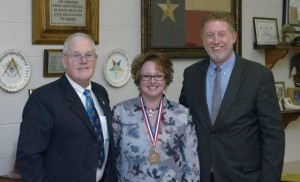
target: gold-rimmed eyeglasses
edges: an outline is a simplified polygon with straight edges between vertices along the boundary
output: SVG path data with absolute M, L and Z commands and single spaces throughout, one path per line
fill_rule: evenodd
M 165 79 L 165 75 L 159 74 L 157 75 L 141 75 L 141 80 L 145 81 L 149 81 L 153 78 L 157 81 L 163 81 Z
M 71 58 L 72 60 L 78 62 L 76 61 L 80 61 L 84 58 L 83 57 L 88 61 L 91 61 L 95 59 L 96 57 L 97 59 L 97 54 L 93 53 L 89 53 L 84 55 L 78 54 L 70 54 L 72 55 L 66 54 L 62 54 L 65 56 L 67 56 Z

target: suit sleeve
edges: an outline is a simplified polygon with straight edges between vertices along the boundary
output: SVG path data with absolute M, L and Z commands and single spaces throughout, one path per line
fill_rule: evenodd
M 186 70 L 185 70 L 183 75 L 183 79 L 181 92 L 179 98 L 179 103 L 185 106 L 186 107 L 188 107 L 187 102 L 185 95 L 185 85 L 186 81 L 185 83 L 186 75 Z
M 23 182 L 31 181 L 38 182 L 43 182 L 47 181 L 45 173 L 44 164 L 44 152 L 46 151 L 48 144 L 49 144 L 53 118 L 46 104 L 37 93 L 37 89 L 30 97 L 24 108 L 23 112 L 22 121 L 20 127 L 20 132 L 17 151 L 17 162 Z
M 285 145 L 285 137 L 283 125 L 281 112 L 279 106 L 275 88 L 274 79 L 272 72 L 268 70 L 262 80 L 259 92 L 258 91 L 257 110 L 260 124 L 262 144 L 262 175 L 260 181 L 269 182 L 273 182 L 280 181 L 282 171 L 284 155 Z

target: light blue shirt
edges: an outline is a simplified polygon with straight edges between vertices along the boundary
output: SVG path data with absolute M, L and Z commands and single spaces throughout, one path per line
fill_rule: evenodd
M 227 88 L 228 83 L 233 69 L 236 58 L 235 54 L 233 53 L 229 60 L 220 66 L 221 70 L 221 91 L 222 99 L 223 99 L 225 92 Z M 216 71 L 215 70 L 216 66 L 211 60 L 210 63 L 207 73 L 206 78 L 206 96 L 208 109 L 210 114 L 211 114 L 211 106 L 212 100 L 213 86 L 216 75 Z

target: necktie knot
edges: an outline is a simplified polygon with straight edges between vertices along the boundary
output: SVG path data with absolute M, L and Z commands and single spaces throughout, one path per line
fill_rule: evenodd
M 215 71 L 218 73 L 220 73 L 221 69 L 220 66 L 216 66 Z
M 86 97 L 91 97 L 91 95 L 90 90 L 86 89 L 85 89 L 83 93 Z

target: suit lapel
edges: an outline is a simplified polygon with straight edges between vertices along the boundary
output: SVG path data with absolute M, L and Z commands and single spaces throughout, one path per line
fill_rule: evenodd
M 92 89 L 101 108 L 106 118 L 106 122 L 108 130 L 109 139 L 111 140 L 113 139 L 113 135 L 112 130 L 113 132 L 112 125 L 112 118 L 110 104 L 108 98 L 104 97 L 104 90 L 100 89 L 93 81 L 92 83 Z M 112 143 L 112 141 L 109 142 Z
M 64 75 L 61 79 L 61 86 L 64 90 L 64 93 L 66 98 L 69 102 L 69 106 L 70 110 L 74 112 L 87 127 L 91 132 L 95 135 L 93 128 L 90 121 L 87 113 L 84 106 L 81 101 L 76 92 L 67 79 Z
M 234 67 L 231 74 L 227 88 L 219 111 L 217 119 L 214 125 L 214 128 L 222 124 L 224 124 L 224 119 L 230 110 L 232 105 L 233 104 L 240 89 L 242 82 L 244 79 L 244 73 L 243 75 L 244 69 L 244 65 L 241 58 L 239 57 L 237 57 Z
M 196 104 L 195 110 L 200 112 L 196 112 L 196 114 L 200 121 L 203 120 L 204 122 L 210 130 L 212 127 L 212 123 L 211 125 L 210 117 L 207 104 L 206 95 L 206 77 L 209 64 L 209 59 L 205 59 L 204 61 L 200 63 L 204 65 L 201 65 L 195 72 L 195 83 L 196 87 L 195 92 L 192 97 L 197 101 Z

